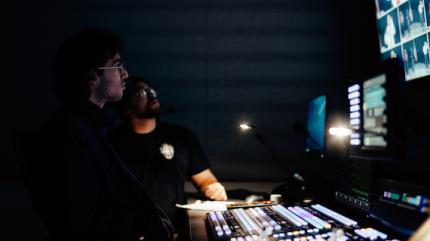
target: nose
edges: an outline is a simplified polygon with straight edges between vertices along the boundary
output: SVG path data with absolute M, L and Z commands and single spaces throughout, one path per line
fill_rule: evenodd
M 122 69 L 121 70 L 121 78 L 124 82 L 129 76 L 128 71 L 124 68 Z

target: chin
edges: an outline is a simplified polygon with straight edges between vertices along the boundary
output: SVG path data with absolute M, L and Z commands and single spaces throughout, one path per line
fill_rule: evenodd
M 116 102 L 120 101 L 123 95 L 122 94 L 120 95 L 109 98 L 109 101 L 107 102 Z

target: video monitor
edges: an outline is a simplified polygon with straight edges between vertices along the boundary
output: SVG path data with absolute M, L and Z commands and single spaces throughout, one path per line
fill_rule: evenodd
M 325 143 L 326 117 L 326 96 L 325 95 L 317 97 L 311 100 L 308 105 L 307 122 L 307 126 L 308 134 L 306 142 L 306 151 L 316 151 L 320 153 L 324 152 Z
M 396 61 L 386 61 L 383 66 L 378 72 L 359 79 L 351 84 L 348 89 L 349 110 L 351 135 L 350 138 L 350 157 L 372 159 L 391 160 L 396 149 L 399 150 L 396 146 L 400 143 L 402 130 L 401 121 L 399 117 L 399 106 L 401 102 L 400 93 L 400 83 L 404 82 L 402 65 Z
M 392 58 L 398 58 L 403 62 L 404 68 L 405 80 L 407 81 L 423 77 L 430 75 L 430 50 L 429 46 L 430 18 L 430 0 L 401 0 L 395 1 L 375 0 L 380 50 L 382 59 L 385 60 Z
M 383 86 L 386 82 L 386 75 L 382 74 L 372 78 L 363 82 L 363 106 L 362 104 L 363 112 L 363 147 L 386 147 L 387 143 L 384 137 L 387 133 L 386 123 L 387 119 L 386 112 L 386 101 L 385 103 L 386 91 Z

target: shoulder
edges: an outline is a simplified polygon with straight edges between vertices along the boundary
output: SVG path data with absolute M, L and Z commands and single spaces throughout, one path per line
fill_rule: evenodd
M 173 133 L 178 134 L 183 134 L 192 135 L 192 131 L 188 128 L 184 126 L 167 122 L 163 121 L 157 121 L 157 129 L 158 127 L 160 131 L 165 132 Z
M 44 124 L 41 131 L 42 135 L 55 136 L 75 136 L 86 135 L 90 132 L 92 132 L 96 129 L 94 127 L 94 123 L 91 118 L 82 111 L 78 109 L 66 107 L 62 106 L 63 107 L 58 108 Z

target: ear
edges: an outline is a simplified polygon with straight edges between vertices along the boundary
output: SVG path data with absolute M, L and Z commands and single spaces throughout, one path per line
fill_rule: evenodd
M 100 81 L 100 76 L 93 70 L 92 69 L 89 73 L 88 78 L 88 82 L 90 89 L 95 87 Z

